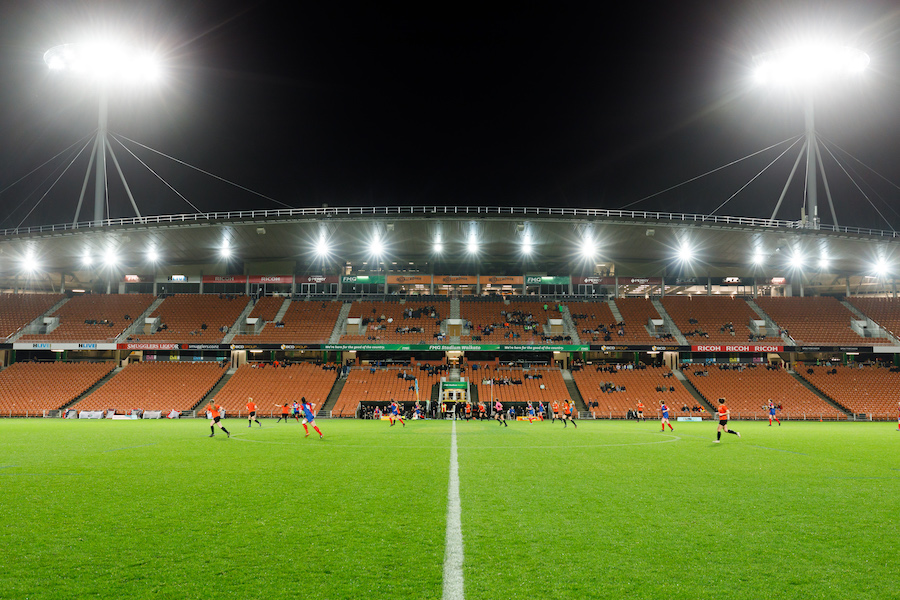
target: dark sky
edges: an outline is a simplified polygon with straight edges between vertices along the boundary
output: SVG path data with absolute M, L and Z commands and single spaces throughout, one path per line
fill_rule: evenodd
M 0 190 L 95 129 L 96 94 L 48 72 L 41 55 L 48 47 L 82 38 L 88 31 L 117 31 L 134 46 L 156 48 L 166 63 L 165 82 L 150 91 L 113 94 L 109 129 L 292 206 L 422 205 L 551 206 L 618 208 L 802 132 L 802 110 L 797 99 L 748 85 L 752 56 L 815 33 L 862 48 L 873 60 L 863 81 L 817 98 L 817 130 L 822 135 L 900 186 L 900 13 L 896 2 L 690 1 L 647 3 L 524 3 L 515 9 L 456 3 L 315 2 L 309 3 L 207 1 L 75 2 L 6 2 L 0 9 Z M 83 154 L 39 205 L 38 201 L 69 159 L 67 154 L 0 195 L 0 227 L 72 221 L 87 161 Z M 878 214 L 827 155 L 825 159 L 840 224 L 900 229 L 900 191 L 850 160 Z M 710 213 L 775 158 L 780 150 L 771 150 L 710 177 L 633 205 L 635 209 Z M 227 186 L 130 144 L 131 149 L 201 211 L 280 207 L 274 202 Z M 716 214 L 770 217 L 799 145 Z M 195 211 L 157 180 L 122 148 L 114 146 L 144 215 Z M 120 186 L 110 183 L 110 216 L 130 216 L 131 208 Z M 796 182 L 779 217 L 798 219 L 803 192 Z M 831 221 L 824 194 L 820 193 L 820 215 Z

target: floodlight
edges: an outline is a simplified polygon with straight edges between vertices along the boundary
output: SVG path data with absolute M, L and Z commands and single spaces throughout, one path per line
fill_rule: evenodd
M 796 252 L 789 258 L 790 265 L 793 269 L 798 270 L 802 269 L 805 263 L 805 258 L 800 252 Z
M 441 241 L 440 240 L 436 240 L 433 245 L 433 249 L 434 253 L 438 254 L 442 253 L 443 249 L 443 246 Z
M 582 245 L 581 250 L 582 256 L 586 259 L 591 259 L 596 256 L 597 248 L 595 241 L 589 237 L 585 237 L 582 241 Z
M 90 254 L 86 252 L 83 256 L 82 259 L 82 264 L 85 266 L 91 266 L 93 263 L 93 258 Z
M 127 46 L 111 42 L 96 42 L 94 43 L 75 43 L 56 46 L 46 51 L 43 58 L 50 70 L 58 72 L 68 72 L 78 77 L 96 81 L 104 84 L 125 82 L 130 83 L 154 82 L 161 73 L 159 62 L 150 52 L 143 52 Z
M 147 253 L 147 257 L 149 261 L 154 263 L 158 261 L 159 259 L 159 254 L 156 248 L 150 248 Z
M 522 248 L 522 253 L 526 255 L 530 255 L 533 249 L 532 241 L 530 235 L 526 235 L 523 239 L 522 245 L 521 250 Z
M 680 246 L 678 250 L 678 258 L 681 262 L 688 263 L 692 261 L 694 257 L 694 250 L 689 245 L 685 243 Z
M 232 255 L 232 250 L 228 242 L 229 241 L 225 241 L 220 248 L 220 256 L 225 259 L 229 259 Z
M 889 268 L 887 261 L 883 258 L 878 258 L 873 267 L 875 274 L 879 277 L 883 277 L 888 274 Z
M 103 259 L 105 265 L 111 268 L 116 266 L 119 262 L 119 258 L 113 248 L 109 248 L 105 253 Z
M 862 73 L 868 66 L 870 59 L 866 53 L 854 48 L 824 43 L 808 43 L 758 55 L 754 59 L 756 66 L 754 73 L 755 80 L 760 83 L 796 87 L 808 87 L 826 83 L 831 80 Z
M 36 256 L 34 255 L 33 251 L 28 251 L 22 261 L 22 266 L 25 272 L 30 274 L 36 272 L 39 268 L 39 263 Z
M 369 245 L 370 254 L 376 257 L 381 257 L 384 251 L 384 245 L 379 235 L 375 235 Z
M 819 268 L 822 270 L 828 269 L 830 265 L 830 261 L 828 257 L 826 257 L 828 256 L 823 254 L 820 258 L 819 263 Z
M 474 254 L 478 252 L 478 243 L 476 238 L 474 234 L 470 234 L 467 244 L 467 249 L 470 254 Z
M 761 252 L 756 252 L 753 257 L 752 260 L 754 265 L 760 266 L 764 263 L 765 259 Z
M 316 245 L 315 250 L 318 257 L 323 258 L 329 255 L 330 251 L 329 245 L 325 235 L 321 235 Z

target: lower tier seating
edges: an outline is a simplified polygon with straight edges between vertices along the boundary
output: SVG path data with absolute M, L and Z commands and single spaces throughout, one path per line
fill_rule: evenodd
M 115 368 L 115 362 L 25 362 L 15 363 L 0 373 L 0 416 L 33 416 L 45 410 L 55 410 L 64 406 L 89 389 Z

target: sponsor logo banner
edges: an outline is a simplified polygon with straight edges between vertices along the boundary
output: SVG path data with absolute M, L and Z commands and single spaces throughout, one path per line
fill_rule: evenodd
M 11 345 L 12 348 L 18 350 L 113 350 L 117 348 L 117 344 L 113 343 L 88 342 L 74 343 L 37 342 L 16 342 Z
M 747 353 L 770 352 L 783 352 L 786 347 L 777 345 L 701 345 L 699 346 L 691 346 L 692 352 L 743 352 Z
M 248 277 L 241 275 L 204 275 L 202 278 L 203 283 L 246 283 Z
M 473 285 L 478 283 L 478 277 L 474 276 L 437 276 L 433 279 L 436 283 L 454 285 Z
M 385 284 L 385 276 L 370 276 L 350 275 L 341 276 L 341 282 L 347 284 L 352 284 L 356 283 L 361 284 Z
M 153 343 L 135 342 L 133 343 L 124 343 L 116 345 L 116 349 L 133 350 L 179 350 L 179 344 L 175 343 Z
M 584 284 L 585 285 L 615 285 L 616 281 L 615 277 L 600 277 L 590 276 L 588 277 L 576 277 L 572 278 L 573 284 L 578 285 Z
M 293 281 L 293 275 L 279 275 L 277 276 L 249 276 L 249 282 L 258 284 L 262 283 L 283 284 L 291 284 Z
M 403 285 L 414 284 L 431 284 L 431 275 L 392 275 L 387 277 L 387 284 L 399 284 Z
M 182 350 L 216 350 L 220 349 L 221 345 L 219 344 L 182 344 L 181 347 Z
M 570 283 L 570 278 L 567 276 L 526 276 L 525 281 L 526 285 L 566 285 Z
M 481 285 L 489 285 L 493 286 L 500 285 L 520 285 L 524 283 L 524 277 L 520 276 L 480 276 L 479 279 Z
M 662 277 L 619 277 L 619 283 L 629 285 L 658 285 L 662 283 Z
M 295 279 L 297 283 L 311 283 L 318 284 L 337 283 L 339 278 L 336 276 L 313 275 L 303 276 L 297 275 Z

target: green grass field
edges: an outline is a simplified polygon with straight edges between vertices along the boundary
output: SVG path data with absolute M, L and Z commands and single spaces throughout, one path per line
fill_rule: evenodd
M 2 419 L 0 423 L 0 548 L 0 598 L 441 598 L 452 425 L 448 422 L 409 422 L 405 428 L 372 421 L 321 420 L 326 439 L 303 438 L 301 425 L 265 420 L 262 428 L 248 429 L 242 419 L 224 421 L 235 436 L 210 438 L 206 421 L 82 421 Z M 580 421 L 578 429 L 550 423 L 457 423 L 466 598 L 897 598 L 900 473 L 897 424 L 792 422 L 769 428 L 765 422 L 732 422 L 744 437 L 728 435 L 716 445 L 714 422 L 675 424 L 675 433 L 658 433 L 658 423 Z

